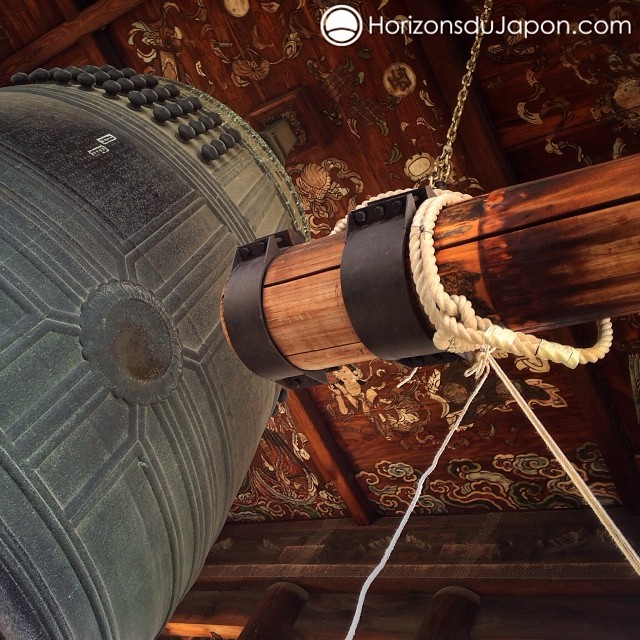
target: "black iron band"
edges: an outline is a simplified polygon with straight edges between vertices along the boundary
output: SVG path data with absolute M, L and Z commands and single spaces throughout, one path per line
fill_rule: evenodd
M 417 208 L 429 195 L 425 187 L 376 201 L 349 214 L 346 241 L 341 263 L 341 287 L 345 306 L 354 330 L 363 344 L 379 358 L 395 361 L 438 353 L 431 339 L 433 334 L 416 299 L 409 269 L 405 262 L 410 225 Z
M 227 334 L 235 352 L 248 369 L 262 377 L 273 380 L 286 387 L 294 389 L 300 389 L 326 382 L 326 374 L 322 371 L 304 371 L 294 366 L 283 356 L 274 343 L 266 325 L 262 303 L 262 291 L 264 276 L 271 261 L 283 249 L 303 242 L 303 236 L 296 231 L 285 230 L 242 246 L 237 249 L 232 269 L 232 273 L 227 283 L 224 294 L 224 314 Z

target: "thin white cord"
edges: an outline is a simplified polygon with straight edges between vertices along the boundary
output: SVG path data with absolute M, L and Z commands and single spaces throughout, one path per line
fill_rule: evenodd
M 483 350 L 480 361 L 474 365 L 474 371 L 481 368 L 477 375 L 481 375 L 476 387 L 468 399 L 456 421 L 449 431 L 435 455 L 430 466 L 422 475 L 417 483 L 414 495 L 393 536 L 381 560 L 368 576 L 361 589 L 353 619 L 345 640 L 353 640 L 360 620 L 366 595 L 372 583 L 385 566 L 403 531 L 405 526 L 420 498 L 424 484 L 436 466 L 454 434 L 457 430 L 470 406 L 482 387 L 490 372 L 490 367 L 486 364 L 489 356 L 489 350 Z
M 640 576 L 640 558 L 633 548 L 606 511 L 559 446 L 530 407 L 507 375 L 492 356 L 488 355 L 488 362 L 515 400 L 543 440 L 560 465 L 577 489 L 582 497 L 595 514 L 616 545 L 631 565 L 636 573 Z

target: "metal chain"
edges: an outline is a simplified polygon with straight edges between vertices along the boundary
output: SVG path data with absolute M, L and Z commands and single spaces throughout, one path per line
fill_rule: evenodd
M 440 154 L 435 162 L 434 167 L 429 179 L 429 186 L 434 187 L 438 182 L 448 183 L 451 178 L 451 159 L 453 151 L 453 145 L 456 139 L 458 128 L 473 77 L 484 33 L 484 25 L 488 23 L 493 6 L 493 0 L 485 0 L 478 30 L 466 66 L 466 72 L 462 79 L 461 86 L 452 116 L 452 120 L 448 130 L 445 143 Z

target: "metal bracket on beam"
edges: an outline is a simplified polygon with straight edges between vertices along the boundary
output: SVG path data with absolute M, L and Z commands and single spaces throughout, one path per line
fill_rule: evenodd
M 266 325 L 262 303 L 263 280 L 269 264 L 282 249 L 304 242 L 302 235 L 293 230 L 284 230 L 239 247 L 235 255 L 231 275 L 224 290 L 224 318 L 225 328 L 229 341 L 235 352 L 247 368 L 259 376 L 273 380 L 285 387 L 293 389 L 300 389 L 315 385 L 327 383 L 325 371 L 304 371 L 292 365 L 280 352 L 273 342 Z
M 385 360 L 432 363 L 431 355 L 438 355 L 433 361 L 442 363 L 442 355 L 431 340 L 433 332 L 417 303 L 416 296 L 412 289 L 412 277 L 405 259 L 411 222 L 419 205 L 434 194 L 431 190 L 424 187 L 378 200 L 349 213 L 346 242 L 341 263 L 341 287 L 345 306 L 354 330 L 363 344 L 378 357 Z

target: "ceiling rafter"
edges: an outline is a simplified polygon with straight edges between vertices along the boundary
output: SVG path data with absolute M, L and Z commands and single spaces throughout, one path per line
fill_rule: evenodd
M 293 421 L 299 432 L 307 438 L 307 447 L 322 478 L 326 482 L 332 482 L 345 503 L 355 521 L 361 525 L 370 525 L 375 519 L 375 511 L 373 505 L 365 496 L 356 480 L 351 466 L 348 462 L 344 453 L 337 444 L 313 401 L 307 391 L 303 390 L 290 393 L 287 402 Z

